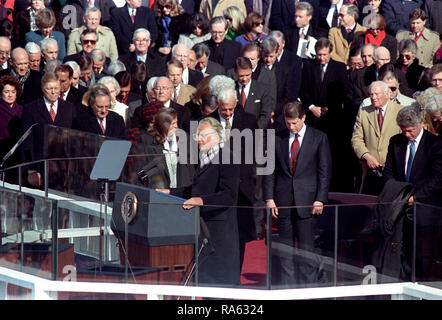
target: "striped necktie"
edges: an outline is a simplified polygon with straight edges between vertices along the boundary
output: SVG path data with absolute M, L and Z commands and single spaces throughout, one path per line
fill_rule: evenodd
M 296 134 L 294 139 L 291 145 L 290 156 L 289 162 L 290 166 L 291 172 L 294 173 L 296 168 L 296 164 L 299 153 L 300 146 L 298 136 L 299 138 L 299 134 Z
M 56 115 L 54 107 L 54 103 L 51 103 L 50 108 L 50 115 L 53 123 L 54 122 L 55 122 Z

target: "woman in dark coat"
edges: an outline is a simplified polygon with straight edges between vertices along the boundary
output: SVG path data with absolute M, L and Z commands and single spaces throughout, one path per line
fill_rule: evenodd
M 178 43 L 179 35 L 182 33 L 187 33 L 188 19 L 190 19 L 190 15 L 184 11 L 184 9 L 178 4 L 176 0 L 157 0 L 155 3 L 154 10 L 159 34 L 155 46 L 159 52 L 165 56 L 169 55 L 173 46 Z
M 0 155 L 0 162 L 3 158 L 15 144 L 18 140 L 20 136 L 20 122 L 22 117 L 23 107 L 17 103 L 17 99 L 22 95 L 22 87 L 16 78 L 9 75 L 5 75 L 0 78 Z M 19 163 L 19 153 L 15 152 L 5 164 L 5 168 Z M 9 181 L 14 182 L 15 176 L 14 172 L 8 171 L 5 178 Z
M 415 42 L 411 39 L 403 39 L 399 44 L 399 57 L 396 62 L 395 67 L 402 70 L 405 75 L 409 88 L 413 90 L 413 92 L 419 91 L 425 89 L 427 85 L 425 81 L 425 67 L 419 65 L 419 60 L 416 56 L 417 50 L 417 46 Z
M 386 33 L 386 22 L 382 15 L 376 14 L 373 18 L 369 17 L 367 19 L 367 31 L 356 38 L 355 43 L 361 47 L 368 43 L 373 44 L 377 46 L 377 47 L 382 46 L 388 49 L 390 53 L 391 61 L 395 61 L 397 56 L 397 42 L 396 38 Z

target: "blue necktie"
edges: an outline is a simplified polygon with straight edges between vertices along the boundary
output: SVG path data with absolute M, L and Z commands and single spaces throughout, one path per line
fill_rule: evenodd
M 409 156 L 407 164 L 406 181 L 409 182 L 410 180 L 411 170 L 413 162 L 415 155 L 415 140 L 411 141 L 409 148 L 410 149 L 409 154 Z

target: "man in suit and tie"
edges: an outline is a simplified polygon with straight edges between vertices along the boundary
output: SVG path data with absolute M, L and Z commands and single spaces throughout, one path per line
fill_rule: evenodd
M 183 83 L 182 80 L 183 67 L 182 63 L 175 58 L 173 58 L 167 62 L 167 71 L 166 75 L 172 82 L 174 87 L 174 91 L 172 96 L 172 100 L 182 106 L 183 106 L 190 101 L 192 97 L 196 90 L 193 86 Z
M 264 129 L 268 126 L 275 103 L 271 98 L 268 87 L 264 84 L 252 79 L 252 66 L 248 58 L 240 57 L 236 59 L 235 68 L 235 72 L 237 80 L 237 89 L 240 103 L 246 113 L 253 114 L 256 118 L 259 129 Z
M 127 72 L 128 71 L 132 70 L 132 66 L 138 61 L 141 61 L 145 63 L 149 72 L 149 76 L 164 76 L 166 71 L 165 60 L 152 50 L 149 50 L 150 45 L 151 41 L 151 36 L 150 31 L 144 28 L 141 28 L 134 31 L 132 41 L 135 50 L 120 57 L 120 59 L 126 67 Z
M 263 177 L 263 198 L 266 202 L 266 206 L 271 210 L 272 216 L 276 219 L 280 244 L 293 247 L 296 242 L 299 249 L 308 251 L 313 254 L 314 246 L 314 225 L 313 216 L 322 214 L 324 205 L 328 200 L 328 194 L 331 177 L 331 156 L 327 137 L 324 133 L 305 124 L 306 115 L 303 106 L 298 102 L 291 102 L 284 106 L 283 113 L 287 129 L 276 136 L 274 153 L 275 161 L 275 168 L 274 173 Z M 295 284 L 303 286 L 314 285 L 318 278 L 318 269 L 319 263 L 316 258 L 302 260 L 298 257 L 281 254 L 280 258 L 281 268 L 281 285 L 291 286 Z M 280 208 L 297 206 L 300 208 Z M 299 271 L 298 275 L 295 269 Z
M 397 113 L 396 122 L 402 132 L 390 138 L 384 171 L 385 178 L 410 183 L 415 187 L 415 193 L 407 200 L 410 205 L 416 204 L 415 211 L 413 218 L 416 224 L 416 233 L 413 232 L 413 222 L 406 218 L 404 224 L 403 248 L 408 265 L 412 266 L 413 237 L 416 236 L 416 277 L 415 281 L 434 281 L 434 273 L 438 247 L 434 243 L 440 243 L 440 219 L 440 208 L 442 204 L 442 138 L 435 135 L 424 129 L 423 117 L 419 108 L 409 106 L 402 109 Z M 404 281 L 411 281 L 411 274 L 407 274 Z
M 280 46 L 279 46 L 277 41 L 274 37 L 268 36 L 263 42 L 261 47 L 262 63 L 265 68 L 274 72 L 276 80 L 276 102 L 272 116 L 273 122 L 273 126 L 277 131 L 284 130 L 284 122 L 282 118 L 282 110 L 284 105 L 289 102 L 297 100 L 297 92 L 294 87 L 293 74 L 292 70 L 279 64 L 277 59 Z
M 5 37 L 1 36 L 3 37 L 0 37 L 0 70 L 4 70 L 8 68 L 9 67 L 8 62 L 10 57 L 11 49 L 11 42 L 9 38 Z
M 229 26 L 226 19 L 222 16 L 218 16 L 211 19 L 210 24 L 210 30 L 212 37 L 208 40 L 204 42 L 209 47 L 211 52 L 209 59 L 223 66 L 227 70 L 234 67 L 235 59 L 240 56 L 241 47 L 240 43 L 235 41 L 226 39 L 227 31 L 228 33 Z
M 269 24 L 269 28 L 272 30 L 277 30 L 282 31 L 286 28 L 294 25 L 293 17 L 295 13 L 296 9 L 296 5 L 299 1 L 287 0 L 273 0 L 271 8 L 271 14 Z M 308 2 L 313 8 L 318 8 L 320 4 L 320 0 L 304 0 L 304 2 Z M 317 26 L 317 13 L 313 20 L 314 25 Z
M 78 130 L 123 140 L 127 140 L 127 133 L 123 117 L 113 111 L 109 110 L 111 105 L 111 94 L 105 85 L 97 84 L 89 90 L 87 97 L 87 104 L 89 107 L 87 111 L 80 114 L 73 120 L 72 128 Z
M 346 111 L 344 107 L 347 83 L 346 68 L 345 64 L 332 59 L 331 55 L 334 49 L 330 41 L 325 38 L 320 38 L 315 45 L 316 59 L 305 61 L 302 72 L 302 84 L 300 92 L 300 98 L 303 104 L 306 108 L 306 120 L 309 125 L 326 133 L 330 142 L 334 163 L 333 170 L 332 189 L 338 191 L 347 191 L 351 183 L 351 177 L 344 175 L 349 172 L 340 167 L 345 165 L 340 161 L 347 151 L 352 156 L 350 145 L 350 134 L 346 135 L 345 128 L 353 126 L 347 120 Z M 337 127 L 336 123 L 341 123 Z
M 90 55 L 93 50 L 97 48 L 96 47 L 98 39 L 97 31 L 92 29 L 87 28 L 81 33 L 80 38 L 80 40 L 82 48 L 83 49 L 79 52 L 68 55 L 64 57 L 63 62 L 64 63 L 68 61 L 75 61 L 82 55 L 86 54 Z
M 133 37 L 134 31 L 140 28 L 147 29 L 150 33 L 150 39 L 154 44 L 158 37 L 158 30 L 155 18 L 154 13 L 150 8 L 141 6 L 141 0 L 126 0 L 126 5 L 120 8 L 116 8 L 111 11 L 111 19 L 108 26 L 111 28 L 115 36 L 120 55 L 129 53 Z
M 347 64 L 349 56 L 350 50 L 356 43 L 356 39 L 366 32 L 366 28 L 357 23 L 359 16 L 359 12 L 356 5 L 345 3 L 341 8 L 339 12 L 339 18 L 340 26 L 338 27 L 331 28 L 328 35 L 328 39 L 332 42 L 334 49 L 332 56 L 334 60 Z
M 299 56 L 304 59 L 313 58 L 315 53 L 313 49 L 317 38 L 317 35 L 315 27 L 311 22 L 314 13 L 314 9 L 310 3 L 306 2 L 298 2 L 295 6 L 295 15 L 294 13 L 295 25 L 284 28 L 283 32 L 286 40 L 286 44 L 285 47 L 292 52 L 296 53 Z
M 237 205 L 249 208 L 237 208 L 238 219 L 240 263 L 242 267 L 246 243 L 256 239 L 256 234 L 253 209 L 252 208 L 255 202 L 255 198 L 254 191 L 256 184 L 255 168 L 253 150 L 250 146 L 253 145 L 254 130 L 258 128 L 256 118 L 252 115 L 246 112 L 238 103 L 237 94 L 236 90 L 226 87 L 219 92 L 216 98 L 218 109 L 209 115 L 220 122 L 225 132 L 226 138 L 229 138 L 230 146 L 235 147 L 233 140 L 234 139 L 241 139 L 241 150 L 237 154 L 241 154 L 240 175 L 240 182 Z M 248 129 L 251 134 L 249 137 L 252 140 L 245 138 L 242 139 L 237 135 L 233 138 L 230 131 L 234 129 L 238 129 L 240 134 L 244 134 L 244 130 Z M 250 161 L 246 163 L 246 159 Z
M 192 50 L 195 54 L 196 58 L 196 64 L 195 68 L 205 75 L 213 75 L 211 76 L 220 75 L 225 75 L 226 71 L 223 66 L 209 59 L 210 53 L 210 49 L 206 44 L 202 43 L 198 43 L 193 46 Z
M 175 44 L 172 49 L 172 56 L 178 60 L 183 64 L 183 83 L 196 87 L 199 83 L 204 77 L 203 73 L 198 70 L 194 70 L 189 68 L 190 60 L 189 58 L 190 54 L 190 49 L 184 44 Z
M 67 128 L 71 128 L 73 120 L 76 115 L 75 107 L 70 103 L 60 99 L 60 82 L 58 76 L 53 73 L 46 73 L 41 80 L 41 88 L 43 93 L 43 97 L 24 105 L 21 126 L 21 132 L 23 133 L 34 124 L 37 123 L 38 125 L 34 127 L 32 133 L 24 142 L 22 146 L 22 158 L 23 162 L 29 162 L 44 159 L 45 129 L 46 125 L 53 125 Z M 32 185 L 37 186 L 41 186 L 43 181 L 42 177 L 43 169 L 42 164 L 37 164 L 29 168 L 28 173 L 28 182 Z
M 378 195 L 382 189 L 383 185 L 383 180 L 379 175 L 384 169 L 387 154 L 389 139 L 396 134 L 400 133 L 400 129 L 395 120 L 398 113 L 402 106 L 392 102 L 389 98 L 389 87 L 385 82 L 379 81 L 375 81 L 370 86 L 370 91 L 371 105 L 360 109 L 357 116 L 351 141 L 352 147 L 358 159 L 360 159 L 363 173 L 366 173 L 365 182 L 362 189 L 363 193 L 368 194 Z
M 341 8 L 344 3 L 344 0 L 325 0 L 327 1 L 322 1 L 318 8 L 318 33 L 319 31 L 318 37 L 328 37 L 329 30 L 334 27 L 339 27 L 339 13 Z
M 75 10 L 76 18 L 77 23 L 80 23 L 83 19 L 84 16 L 88 9 L 94 7 L 98 9 L 100 13 L 100 17 L 102 24 L 107 26 L 110 22 L 111 16 L 110 14 L 113 9 L 116 8 L 114 1 L 102 0 L 67 0 L 62 8 L 60 8 L 60 12 L 64 12 L 64 7 L 69 6 L 74 6 Z M 74 26 L 79 28 L 79 25 Z M 54 11 L 56 10 L 54 7 Z

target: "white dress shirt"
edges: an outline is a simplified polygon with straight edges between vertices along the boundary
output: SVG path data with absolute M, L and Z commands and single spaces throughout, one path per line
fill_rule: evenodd
M 306 129 L 306 125 L 304 124 L 300 131 L 298 133 L 299 137 L 298 135 L 299 146 L 301 147 L 302 145 L 303 139 L 305 136 Z M 295 134 L 294 134 L 290 132 L 289 145 L 289 158 L 291 155 L 291 148 L 292 144 L 295 139 Z

